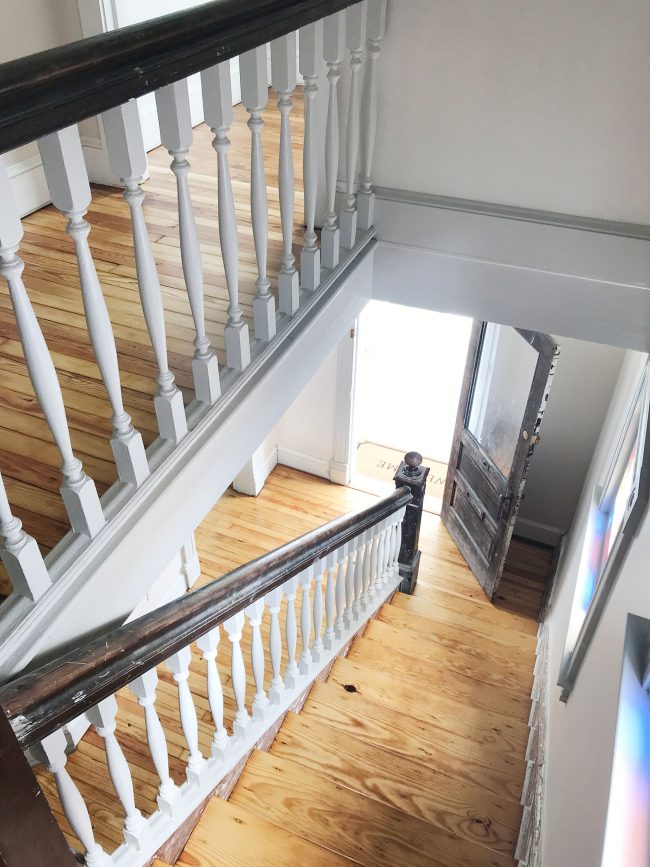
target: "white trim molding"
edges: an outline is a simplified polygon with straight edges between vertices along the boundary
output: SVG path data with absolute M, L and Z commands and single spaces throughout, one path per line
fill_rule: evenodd
M 515 525 L 514 534 L 529 540 L 553 547 L 557 547 L 566 531 L 560 528 L 524 518 L 518 517 Z

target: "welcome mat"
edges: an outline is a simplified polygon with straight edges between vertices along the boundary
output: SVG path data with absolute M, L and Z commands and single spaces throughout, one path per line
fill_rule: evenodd
M 356 472 L 352 482 L 353 486 L 376 493 L 385 493 L 385 487 L 393 487 L 393 477 L 404 455 L 400 451 L 373 443 L 365 442 L 358 445 L 357 451 Z M 442 504 L 448 464 L 425 457 L 422 463 L 430 468 L 427 480 L 424 508 L 429 511 L 439 514 Z

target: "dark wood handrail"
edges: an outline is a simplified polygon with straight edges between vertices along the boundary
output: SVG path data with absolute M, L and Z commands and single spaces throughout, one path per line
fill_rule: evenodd
M 10 721 L 21 747 L 25 749 L 75 718 L 189 644 L 323 557 L 408 504 L 413 498 L 408 487 L 400 487 L 388 496 L 365 509 L 342 516 L 155 610 L 51 662 L 47 663 L 0 688 L 0 704 Z
M 41 52 L 0 65 L 0 153 L 29 142 L 209 67 L 352 5 L 359 0 L 215 0 L 204 5 Z

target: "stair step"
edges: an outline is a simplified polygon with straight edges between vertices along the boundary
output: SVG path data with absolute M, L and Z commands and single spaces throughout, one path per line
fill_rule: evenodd
M 172 867 L 172 865 L 170 865 L 166 862 L 164 862 L 159 859 L 157 859 L 153 862 L 152 867 Z
M 214 797 L 210 802 L 190 838 L 177 863 L 178 867 L 243 867 L 274 867 L 302 865 L 317 867 L 350 867 L 351 861 L 304 839 L 279 826 L 273 824 L 261 815 L 233 802 Z
M 451 776 L 455 776 L 498 796 L 519 800 L 525 775 L 526 764 L 522 755 L 515 758 L 490 744 L 429 723 L 383 705 L 371 701 L 359 692 L 348 692 L 333 681 L 315 684 L 301 712 L 301 716 L 330 726 L 340 733 L 353 736 L 391 752 L 425 764 Z M 486 742 L 491 737 L 483 732 Z M 455 727 L 452 719 L 449 727 Z
M 395 754 L 389 754 L 380 747 L 368 744 L 311 719 L 289 713 L 271 749 L 272 754 L 296 762 L 337 783 L 432 824 L 445 831 L 507 854 L 514 852 L 521 818 L 521 806 L 513 800 L 497 797 L 466 781 L 443 774 L 433 768 Z
M 414 643 L 401 636 L 400 630 L 383 623 L 372 622 L 363 637 L 354 643 L 348 656 L 349 660 L 365 662 L 384 676 L 408 681 L 422 689 L 419 700 L 426 706 L 426 697 L 430 696 L 432 700 L 439 695 L 445 695 L 478 710 L 496 713 L 527 726 L 530 710 L 530 687 L 518 690 L 512 689 L 501 683 L 487 683 L 469 667 L 449 666 L 435 660 L 435 651 L 426 658 L 426 646 L 432 646 L 423 641 L 418 653 L 414 649 Z M 390 667 L 386 672 L 386 661 L 390 659 Z
M 501 642 L 497 637 L 507 631 L 491 626 L 486 629 L 487 635 L 477 634 L 474 628 L 474 622 L 466 620 L 464 626 L 450 624 L 436 620 L 415 608 L 406 609 L 397 604 L 383 606 L 379 616 L 381 621 L 421 634 L 451 650 L 455 650 L 468 655 L 474 660 L 483 661 L 487 658 L 507 670 L 529 672 L 531 655 L 535 643 L 532 637 L 526 639 L 527 647 L 523 648 Z
M 416 595 L 409 595 L 397 592 L 390 603 L 392 608 L 409 612 L 433 621 L 438 629 L 438 625 L 443 625 L 460 631 L 467 635 L 468 631 L 477 635 L 482 643 L 485 638 L 508 647 L 514 647 L 528 655 L 534 650 L 536 639 L 536 630 L 529 632 L 523 632 L 511 621 L 512 615 L 495 608 L 485 601 L 485 605 L 470 603 L 470 611 L 457 609 L 468 606 L 459 606 L 454 603 L 455 597 L 440 590 L 438 594 L 428 593 L 426 598 Z
M 254 751 L 231 797 L 233 803 L 249 808 L 273 823 L 296 833 L 318 845 L 328 848 L 364 865 L 408 865 L 414 867 L 455 867 L 461 864 L 483 867 L 512 867 L 512 858 L 442 830 L 432 824 L 340 785 L 297 763 L 275 755 Z
M 424 680 L 410 673 L 404 662 L 400 671 L 399 663 L 403 661 L 396 658 L 396 668 L 387 671 L 377 668 L 374 659 L 364 659 L 365 653 L 354 657 L 339 658 L 335 663 L 328 678 L 328 683 L 334 683 L 346 690 L 355 689 L 368 699 L 386 706 L 406 716 L 423 720 L 498 748 L 510 755 L 520 758 L 524 753 L 528 738 L 528 728 L 525 722 L 472 704 L 456 697 L 452 688 L 439 689 L 437 683 Z M 383 647 L 383 659 L 380 665 L 386 666 L 387 656 L 393 662 L 391 650 Z
M 466 628 L 464 638 L 445 636 L 444 631 L 425 617 L 385 605 L 376 620 L 371 620 L 363 636 L 384 641 L 399 637 L 400 649 L 446 666 L 451 671 L 472 671 L 474 676 L 488 683 L 496 683 L 530 691 L 533 684 L 533 676 L 530 654 L 519 655 L 515 649 L 506 647 L 483 640 L 472 644 L 472 633 Z

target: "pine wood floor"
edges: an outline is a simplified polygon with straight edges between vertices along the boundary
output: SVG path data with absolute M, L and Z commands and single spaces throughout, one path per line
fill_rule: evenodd
M 525 770 L 525 753 L 538 615 L 551 562 L 551 551 L 514 540 L 505 576 L 494 606 L 486 599 L 437 516 L 424 513 L 421 537 L 422 561 L 418 585 L 412 598 L 398 593 L 354 643 L 347 657 L 336 660 L 327 682 L 315 684 L 300 715 L 289 714 L 269 752 L 254 752 L 228 803 L 213 798 L 177 863 L 186 867 L 368 864 L 373 865 L 512 865 L 521 812 L 519 801 Z M 256 500 L 228 491 L 196 532 L 205 582 L 343 513 L 373 501 L 373 496 L 278 466 Z M 67 764 L 89 807 L 97 839 L 110 851 L 121 842 L 122 813 L 108 778 L 101 738 L 89 731 Z M 155 808 L 156 776 L 146 747 L 142 711 L 126 690 L 119 696 L 118 737 L 133 772 L 138 807 L 147 815 Z M 176 688 L 168 671 L 161 665 L 157 706 L 168 740 L 172 778 L 181 783 L 186 752 L 179 722 Z M 203 664 L 194 653 L 190 682 L 200 719 L 200 748 L 207 755 L 212 734 Z M 227 726 L 234 716 L 228 643 L 223 637 L 218 659 L 225 694 Z M 39 769 L 38 778 L 69 838 L 74 841 L 48 774 Z M 268 637 L 268 613 L 262 635 Z M 245 631 L 245 655 L 250 641 Z
M 86 328 L 73 243 L 65 232 L 66 219 L 50 205 L 26 218 L 20 254 L 26 261 L 24 280 L 60 378 L 75 452 L 102 494 L 117 478 L 110 444 L 111 410 L 92 352 Z M 46 553 L 69 531 L 69 522 L 59 492 L 61 459 L 33 393 L 26 368 L 6 284 L 0 280 L 0 466 L 14 512 Z M 125 406 L 148 446 L 157 434 L 153 402 L 156 368 L 138 296 L 128 207 L 119 189 L 95 186 L 88 219 L 92 227 L 89 241 L 114 328 L 119 358 Z M 170 366 L 188 403 L 192 386 L 193 323 L 181 268 L 175 179 L 169 168 L 170 157 L 162 147 L 149 154 L 150 177 L 143 187 L 146 193 L 144 211 L 163 292 Z M 216 158 L 209 129 L 203 124 L 195 129 L 189 179 L 204 265 L 206 327 L 222 366 L 225 362 L 224 329 L 228 300 L 219 244 L 217 215 Z M 231 131 L 230 161 L 237 217 L 241 301 L 252 335 L 252 302 L 255 292 L 256 269 L 250 211 L 250 139 L 245 108 L 239 104 Z M 270 91 L 263 135 L 269 210 L 268 268 L 273 292 L 281 260 L 281 234 L 278 193 L 279 120 L 274 92 Z M 292 131 L 296 179 L 294 242 L 298 247 L 302 232 L 302 169 L 303 109 L 301 90 L 295 92 Z M 12 590 L 0 564 L 0 596 Z

